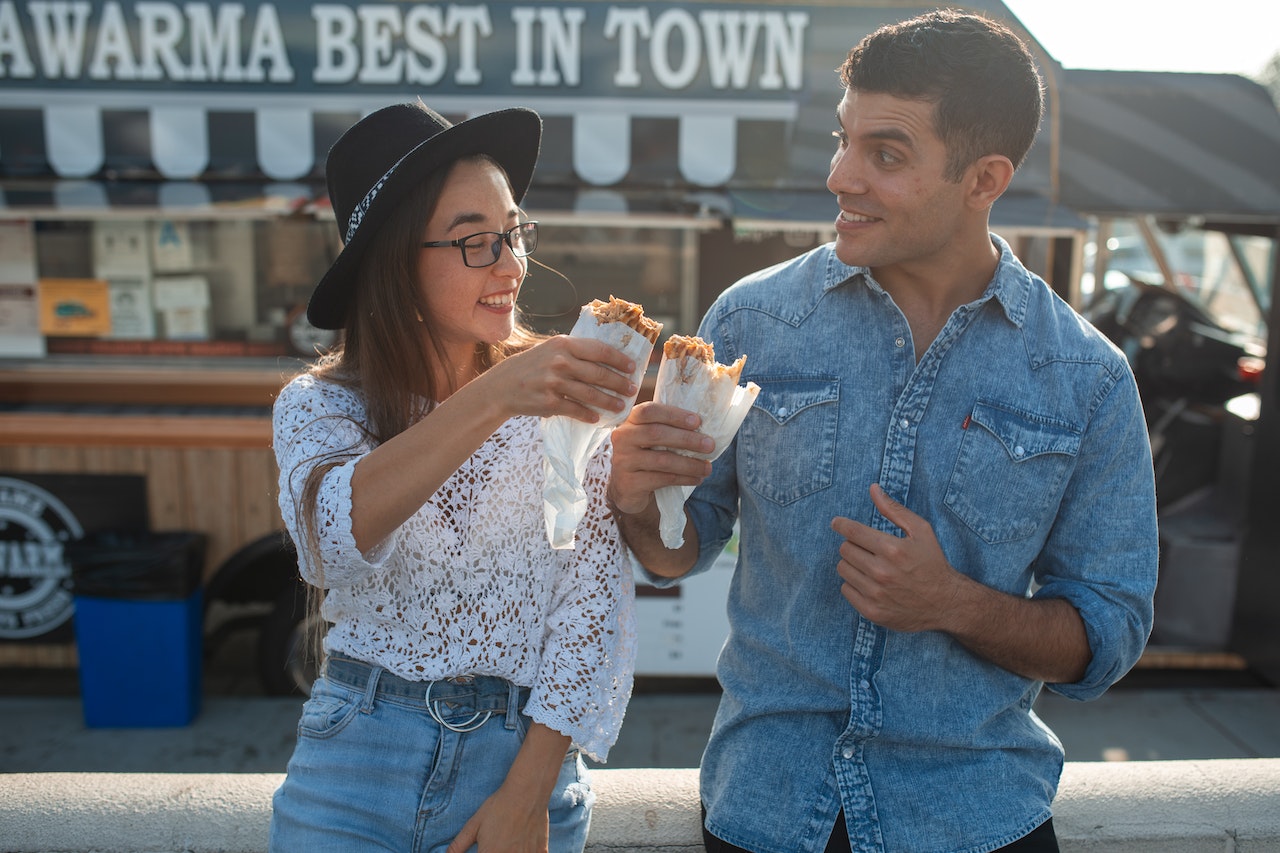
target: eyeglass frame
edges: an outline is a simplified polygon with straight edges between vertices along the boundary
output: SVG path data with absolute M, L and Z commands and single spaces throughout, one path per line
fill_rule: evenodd
M 420 244 L 423 248 L 454 247 L 459 248 L 465 266 L 469 268 L 484 268 L 496 264 L 501 256 L 501 244 L 505 242 L 516 258 L 529 257 L 536 248 L 538 239 L 538 221 L 531 220 L 516 225 L 503 232 L 488 231 L 478 232 L 451 241 L 425 241 Z M 492 236 L 496 238 L 489 246 L 492 253 L 492 259 L 485 263 L 476 265 L 469 262 L 466 243 L 477 237 Z M 522 229 L 528 229 L 532 225 L 532 247 L 522 253 L 517 248 L 513 240 L 514 235 Z

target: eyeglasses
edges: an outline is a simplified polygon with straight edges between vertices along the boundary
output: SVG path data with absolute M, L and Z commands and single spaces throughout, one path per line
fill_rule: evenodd
M 479 232 L 453 241 L 428 241 L 421 243 L 422 247 L 458 247 L 461 251 L 462 257 L 465 265 L 473 268 L 483 268 L 496 263 L 500 257 L 502 244 L 506 243 L 516 257 L 526 257 L 536 249 L 538 234 L 536 221 L 529 221 L 515 226 L 503 232 Z

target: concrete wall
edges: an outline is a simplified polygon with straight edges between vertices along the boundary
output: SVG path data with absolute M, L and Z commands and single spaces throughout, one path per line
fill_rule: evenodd
M 8 853 L 258 853 L 266 851 L 271 795 L 283 777 L 278 774 L 157 774 L 39 773 L 0 775 L 0 849 Z M 1280 850 L 1280 759 L 1225 760 L 1067 764 L 1054 810 L 1063 853 L 1256 853 Z M 698 853 L 702 850 L 698 820 L 697 770 L 596 770 L 591 774 L 598 799 L 588 846 L 589 853 L 626 852 Z

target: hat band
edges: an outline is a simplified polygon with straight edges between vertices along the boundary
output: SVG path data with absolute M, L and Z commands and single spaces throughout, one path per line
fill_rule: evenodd
M 404 155 L 394 164 L 383 175 L 366 194 L 360 203 L 356 205 L 351 214 L 348 221 L 344 243 L 350 243 L 364 217 L 383 185 L 387 182 L 398 167 L 412 152 L 412 150 Z

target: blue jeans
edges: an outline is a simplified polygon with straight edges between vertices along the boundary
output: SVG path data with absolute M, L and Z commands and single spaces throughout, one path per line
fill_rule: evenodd
M 531 722 L 521 711 L 529 692 L 500 678 L 481 676 L 432 682 L 411 682 L 377 667 L 342 656 L 330 657 L 303 708 L 295 750 L 288 764 L 286 779 L 274 795 L 269 848 L 280 853 L 369 850 L 426 853 L 441 853 L 488 797 L 502 784 Z M 551 853 L 580 853 L 584 849 L 594 797 L 579 750 L 568 752 L 548 806 Z

